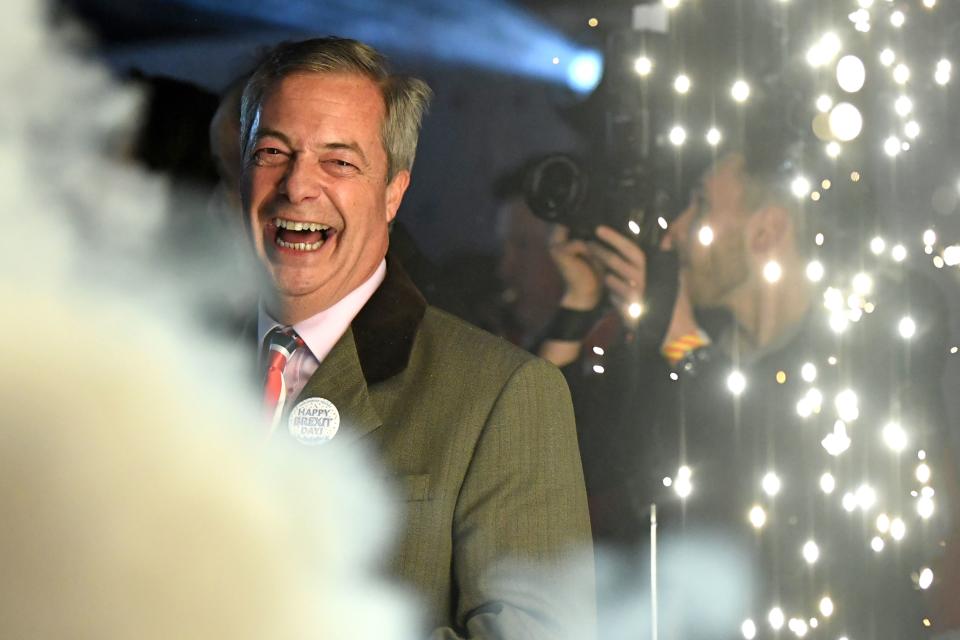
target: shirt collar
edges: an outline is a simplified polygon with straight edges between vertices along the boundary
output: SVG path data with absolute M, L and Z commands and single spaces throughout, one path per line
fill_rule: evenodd
M 386 274 L 386 261 L 382 260 L 378 267 L 368 279 L 332 306 L 294 325 L 293 328 L 316 359 L 320 362 L 326 357 L 360 311 L 384 281 Z M 265 309 L 261 300 L 258 309 L 257 335 L 261 348 L 268 332 L 275 327 L 283 326 L 269 315 Z

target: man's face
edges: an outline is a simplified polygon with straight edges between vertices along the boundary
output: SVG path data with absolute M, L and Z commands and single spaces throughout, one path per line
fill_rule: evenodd
M 388 223 L 395 215 L 410 177 L 408 171 L 401 171 L 387 184 L 387 156 L 379 134 L 386 110 L 381 92 L 372 80 L 354 73 L 299 73 L 285 77 L 267 89 L 252 135 L 251 156 L 246 159 L 241 183 L 253 247 L 272 280 L 275 297 L 303 318 L 328 308 L 370 277 L 386 253 L 388 242 Z
M 719 160 L 701 181 L 701 185 L 695 192 L 687 209 L 673 222 L 668 233 L 668 242 L 678 251 L 682 270 L 687 280 L 691 301 L 695 307 L 708 308 L 725 306 L 731 297 L 750 277 L 750 262 L 746 234 L 746 226 L 749 215 L 744 206 L 744 185 L 742 180 L 743 160 L 740 155 L 732 154 Z M 712 233 L 712 241 L 705 245 L 701 231 L 706 226 Z
M 501 236 L 502 252 L 498 265 L 498 274 L 505 288 L 505 296 L 517 318 L 526 330 L 539 329 L 554 312 L 563 292 L 563 281 L 549 253 L 548 240 L 550 233 L 550 225 L 534 215 L 519 196 L 506 201 L 498 212 L 498 231 Z

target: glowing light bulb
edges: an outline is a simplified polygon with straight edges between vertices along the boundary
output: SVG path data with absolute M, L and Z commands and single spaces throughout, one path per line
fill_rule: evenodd
M 669 10 L 672 10 L 678 8 L 680 4 L 680 0 L 663 0 L 663 6 Z
M 906 526 L 904 521 L 901 518 L 897 517 L 891 520 L 890 531 L 890 535 L 895 541 L 900 541 L 906 536 Z
M 896 452 L 902 451 L 907 446 L 907 435 L 902 426 L 894 422 L 890 422 L 885 425 L 882 430 L 882 437 L 887 447 Z
M 751 90 L 749 85 L 746 81 L 739 79 L 731 86 L 731 95 L 736 102 L 741 103 L 745 101 L 749 98 Z
M 850 492 L 846 492 L 842 498 L 841 503 L 844 510 L 848 512 L 853 512 L 857 507 L 857 503 L 856 496 Z
M 840 419 L 848 423 L 857 419 L 859 415 L 859 403 L 857 395 L 852 389 L 845 389 L 836 395 L 835 400 L 835 405 L 837 413 Z
M 869 23 L 870 17 L 870 13 L 863 8 L 861 8 L 848 15 L 849 20 L 856 25 L 863 23 Z
M 917 511 L 921 518 L 925 520 L 931 518 L 935 509 L 934 503 L 932 497 L 928 496 L 921 496 L 917 503 Z
M 692 480 L 692 471 L 689 467 L 684 465 L 679 468 L 676 476 L 672 483 L 675 493 L 681 498 L 686 498 L 691 494 L 693 489 Z
M 677 93 L 682 94 L 687 94 L 691 87 L 691 81 L 689 77 L 685 74 L 680 74 L 675 78 L 674 83 L 674 88 Z
M 902 338 L 909 339 L 915 335 L 916 329 L 916 324 L 912 318 L 908 316 L 903 317 L 898 324 L 898 331 Z
M 708 131 L 706 135 L 706 139 L 709 145 L 714 146 L 718 145 L 722 139 L 722 133 L 715 127 L 711 127 Z
M 924 567 L 920 572 L 918 578 L 918 587 L 923 590 L 928 589 L 931 585 L 933 581 L 934 577 L 933 571 L 929 567 Z
M 885 513 L 881 513 L 877 518 L 875 523 L 877 530 L 881 533 L 888 533 L 890 525 L 890 521 L 889 516 Z
M 836 139 L 842 142 L 847 142 L 855 139 L 861 133 L 863 126 L 863 120 L 861 112 L 852 104 L 846 102 L 842 102 L 833 107 L 828 118 L 828 124 L 831 132 Z
M 879 255 L 883 253 L 885 249 L 886 245 L 885 241 L 881 236 L 876 236 L 871 240 L 870 244 L 870 248 L 871 252 L 875 255 Z
M 592 368 L 593 372 L 597 374 L 602 374 L 605 372 L 605 368 L 601 365 L 599 364 L 595 364 Z
M 648 76 L 653 71 L 653 61 L 645 55 L 637 57 L 634 63 L 634 69 L 637 74 L 642 77 Z
M 820 600 L 818 608 L 821 614 L 825 617 L 829 617 L 833 614 L 834 610 L 834 604 L 832 600 L 829 596 L 825 596 Z
M 878 536 L 874 536 L 871 540 L 870 546 L 874 551 L 878 553 L 884 550 L 885 544 L 883 539 Z
M 644 310 L 641 304 L 637 302 L 632 302 L 628 307 L 628 314 L 631 318 L 636 319 L 640 318 Z
M 809 540 L 802 546 L 802 554 L 805 560 L 808 564 L 812 564 L 816 563 L 820 556 L 820 549 L 814 540 Z
M 781 482 L 779 478 L 775 473 L 771 471 L 764 475 L 761 481 L 761 488 L 768 496 L 772 497 L 778 494 L 781 489 Z
M 816 378 L 817 374 L 817 370 L 815 365 L 811 362 L 807 362 L 802 365 L 801 370 L 801 376 L 804 381 L 809 382 L 813 382 Z
M 960 262 L 960 245 L 952 245 L 947 247 L 943 251 L 943 260 L 947 266 L 957 266 Z
M 863 87 L 865 82 L 866 74 L 865 66 L 861 59 L 853 55 L 843 56 L 837 63 L 836 72 L 836 78 L 839 86 L 848 93 L 854 93 L 860 91 Z
M 904 132 L 905 136 L 911 139 L 915 139 L 919 136 L 920 132 L 920 126 L 918 122 L 914 120 L 911 120 L 904 125 Z
M 788 624 L 788 628 L 799 638 L 805 637 L 808 632 L 808 625 L 803 619 L 797 618 L 792 618 Z
M 890 24 L 896 28 L 899 28 L 903 26 L 905 22 L 905 15 L 901 10 L 896 10 L 891 13 L 890 18 Z
M 923 0 L 923 4 L 925 8 L 931 9 L 931 8 L 935 7 L 936 3 L 936 0 Z
M 824 277 L 824 267 L 821 262 L 814 260 L 806 266 L 806 275 L 809 280 L 813 282 L 819 282 Z
M 883 66 L 888 67 L 892 65 L 895 61 L 896 57 L 895 53 L 891 48 L 886 48 L 880 52 L 880 61 Z
M 837 311 L 842 310 L 844 303 L 843 295 L 840 290 L 834 287 L 828 287 L 823 294 L 824 305 L 827 309 Z
M 920 463 L 917 467 L 915 471 L 915 477 L 920 483 L 925 484 L 929 482 L 931 477 L 931 470 L 929 466 L 925 463 Z
M 884 142 L 883 148 L 885 153 L 890 157 L 896 157 L 901 151 L 901 142 L 897 136 L 889 136 Z
M 703 225 L 698 232 L 698 239 L 700 243 L 704 246 L 708 246 L 712 243 L 714 238 L 714 234 L 712 228 L 706 225 Z
M 902 262 L 906 259 L 907 255 L 906 248 L 901 244 L 897 244 L 892 248 L 891 253 L 891 257 L 897 262 Z
M 738 396 L 742 394 L 746 386 L 746 380 L 743 374 L 738 370 L 734 370 L 727 376 L 727 385 L 728 389 L 733 395 Z
M 899 63 L 894 67 L 893 74 L 893 78 L 896 83 L 902 85 L 908 83 L 911 73 L 909 67 L 903 63 Z
M 822 491 L 826 494 L 832 494 L 836 487 L 836 482 L 834 477 L 830 472 L 826 472 L 820 476 L 819 485 Z
M 901 95 L 894 101 L 894 108 L 897 114 L 903 117 L 912 112 L 913 108 L 913 102 L 907 95 Z
M 831 141 L 826 145 L 825 150 L 828 156 L 832 158 L 835 158 L 839 156 L 842 150 L 841 145 L 835 141 Z
M 770 260 L 763 266 L 763 276 L 768 283 L 777 283 L 782 277 L 782 268 L 778 262 L 774 260 Z
M 791 190 L 794 195 L 799 198 L 805 197 L 810 192 L 811 186 L 810 181 L 803 176 L 796 176 L 791 183 Z
M 668 222 L 667 221 L 664 217 L 660 216 L 659 215 L 657 222 L 658 222 L 658 226 L 663 230 L 667 230 L 668 226 Z
M 937 240 L 936 232 L 932 229 L 928 229 L 924 231 L 922 236 L 922 240 L 925 245 L 934 245 Z
M 861 272 L 854 276 L 852 283 L 853 290 L 858 295 L 862 297 L 866 296 L 873 290 L 873 281 L 869 274 Z
M 766 513 L 762 507 L 757 504 L 750 509 L 748 516 L 750 522 L 754 528 L 759 529 L 763 527 L 767 519 Z
M 837 420 L 834 425 L 833 431 L 825 436 L 820 443 L 829 455 L 836 457 L 848 450 L 851 444 L 851 440 L 847 434 L 845 422 Z
M 822 246 L 824 243 L 825 237 L 823 233 L 818 232 L 815 236 L 814 241 L 815 239 L 815 244 L 818 246 Z
M 681 146 L 685 143 L 687 135 L 685 129 L 681 126 L 677 125 L 672 128 L 669 133 L 669 141 L 675 146 Z
M 771 627 L 775 630 L 780 630 L 783 626 L 785 622 L 785 617 L 781 607 L 773 607 L 768 614 L 768 621 Z
M 753 620 L 748 618 L 742 623 L 741 627 L 741 631 L 743 636 L 745 640 L 752 640 L 756 637 L 757 631 L 756 625 Z
M 823 113 L 829 112 L 833 105 L 833 100 L 830 95 L 825 94 L 821 94 L 816 100 L 816 106 L 817 110 Z
M 856 489 L 855 494 L 857 505 L 862 511 L 869 511 L 875 504 L 877 500 L 876 492 L 869 484 L 863 483 Z

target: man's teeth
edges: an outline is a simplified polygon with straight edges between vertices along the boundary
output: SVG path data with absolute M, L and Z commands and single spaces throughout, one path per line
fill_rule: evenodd
M 280 218 L 276 218 L 275 223 L 278 228 L 294 231 L 309 231 L 313 232 L 320 231 L 325 231 L 329 229 L 329 226 L 317 223 L 291 221 Z
M 274 240 L 278 246 L 290 249 L 305 251 L 313 251 L 319 249 L 324 244 L 323 240 L 312 243 L 306 243 L 300 242 L 294 243 L 283 241 L 278 237 Z

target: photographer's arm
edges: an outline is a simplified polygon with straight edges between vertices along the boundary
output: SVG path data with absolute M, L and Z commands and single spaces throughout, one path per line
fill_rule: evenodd
M 588 243 L 582 240 L 570 239 L 568 228 L 558 225 L 553 231 L 549 242 L 551 256 L 562 276 L 565 286 L 565 292 L 559 308 L 576 312 L 591 312 L 597 309 L 603 293 L 603 288 L 599 269 L 592 259 Z M 577 360 L 581 351 L 583 335 L 570 339 L 557 339 L 556 335 L 547 334 L 539 349 L 540 356 L 559 367 L 563 367 Z

